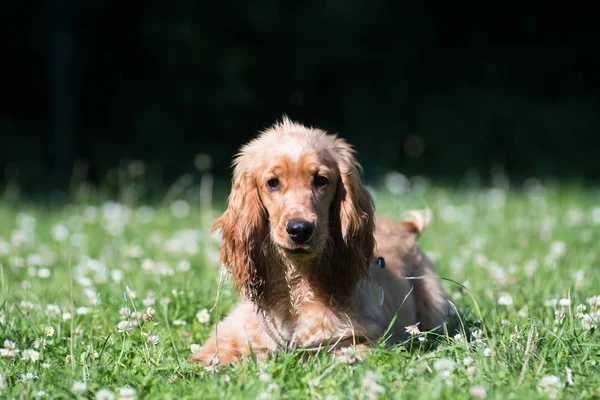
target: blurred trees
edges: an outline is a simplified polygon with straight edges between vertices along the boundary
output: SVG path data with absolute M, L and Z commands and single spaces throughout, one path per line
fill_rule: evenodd
M 596 157 L 600 142 L 598 131 L 598 29 L 590 13 L 546 4 L 542 10 L 471 4 L 467 7 L 431 2 L 405 4 L 392 1 L 308 1 L 293 4 L 268 0 L 218 3 L 187 0 L 138 2 L 51 0 L 44 2 L 25 1 L 5 4 L 0 20 L 5 36 L 2 54 L 6 84 L 0 103 L 0 164 L 10 176 L 18 169 L 21 182 L 33 189 L 57 185 L 75 160 L 87 160 L 90 179 L 102 179 L 107 169 L 126 159 L 142 159 L 159 167 L 159 176 L 167 182 L 192 168 L 196 153 L 208 153 L 218 176 L 228 180 L 230 159 L 238 147 L 285 113 L 292 118 L 339 133 L 356 145 L 369 179 L 391 169 L 452 180 L 477 170 L 484 179 L 494 165 L 502 165 L 516 180 L 538 175 L 600 177 Z

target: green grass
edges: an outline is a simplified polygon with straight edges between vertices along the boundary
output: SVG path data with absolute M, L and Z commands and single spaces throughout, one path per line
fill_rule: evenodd
M 72 202 L 63 207 L 47 207 L 22 202 L 7 190 L 0 201 L 0 347 L 18 349 L 5 349 L 0 360 L 0 398 L 34 398 L 42 391 L 50 398 L 96 398 L 97 391 L 108 387 L 118 399 L 121 388 L 132 388 L 137 399 L 238 398 L 389 398 L 450 399 L 469 398 L 483 389 L 489 398 L 592 398 L 600 396 L 600 337 L 597 329 L 589 329 L 600 315 L 586 300 L 600 294 L 600 207 L 600 191 L 537 185 L 528 190 L 478 189 L 451 190 L 417 185 L 406 192 L 393 195 L 383 187 L 375 189 L 378 214 L 398 215 L 410 208 L 431 207 L 435 217 L 420 241 L 421 247 L 436 261 L 447 292 L 461 314 L 447 327 L 448 335 L 423 334 L 427 341 L 416 340 L 386 349 L 382 347 L 352 365 L 325 353 L 303 362 L 294 354 L 280 353 L 260 365 L 252 360 L 234 367 L 209 371 L 187 362 L 192 344 L 202 344 L 212 327 L 238 299 L 229 281 L 223 282 L 218 304 L 215 308 L 219 286 L 218 239 L 207 234 L 207 226 L 224 204 L 202 210 L 196 204 L 197 194 L 175 193 L 150 209 L 130 200 L 123 203 L 107 203 L 104 196 L 73 196 Z M 125 317 L 126 321 L 140 320 L 128 336 L 117 332 L 124 306 L 140 315 Z M 186 198 L 192 206 L 187 216 L 174 217 L 171 206 L 175 198 Z M 151 302 L 156 311 L 155 321 L 143 322 L 141 316 Z M 195 316 L 202 308 L 210 311 L 209 323 L 201 323 Z M 589 316 L 582 319 L 575 307 L 585 303 Z M 148 343 L 148 334 L 159 336 L 160 344 Z M 556 311 L 565 314 L 561 324 L 555 320 Z M 46 336 L 45 327 L 53 327 L 54 335 Z M 36 339 L 46 342 L 36 349 Z M 572 384 L 568 382 L 567 370 L 571 371 Z M 35 377 L 22 381 L 28 372 Z

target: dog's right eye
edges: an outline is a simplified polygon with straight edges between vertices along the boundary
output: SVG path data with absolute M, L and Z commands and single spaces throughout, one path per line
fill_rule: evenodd
M 273 178 L 267 181 L 267 185 L 270 190 L 276 190 L 279 188 L 280 184 L 279 179 L 275 178 Z

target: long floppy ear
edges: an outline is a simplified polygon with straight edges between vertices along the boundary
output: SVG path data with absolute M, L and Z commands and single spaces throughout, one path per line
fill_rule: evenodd
M 373 200 L 370 194 L 362 182 L 363 174 L 362 167 L 355 158 L 353 148 L 341 139 L 336 139 L 336 154 L 340 176 L 336 197 L 332 209 L 333 231 L 338 230 L 334 234 L 335 248 L 334 246 L 331 263 L 337 269 L 333 271 L 337 276 L 338 282 L 336 286 L 342 293 L 351 293 L 360 279 L 368 275 L 368 264 L 374 249 L 374 231 L 375 221 Z
M 268 223 L 265 210 L 260 199 L 255 179 L 252 174 L 244 170 L 241 164 L 243 154 L 234 161 L 235 168 L 232 183 L 232 190 L 229 197 L 227 210 L 212 224 L 211 231 L 222 229 L 221 263 L 231 272 L 235 286 L 247 300 L 256 303 L 260 301 L 265 291 L 266 281 L 266 261 L 262 251 L 262 246 L 267 235 Z

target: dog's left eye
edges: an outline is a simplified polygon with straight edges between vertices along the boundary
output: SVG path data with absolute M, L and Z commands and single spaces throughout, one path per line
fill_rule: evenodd
M 273 178 L 269 180 L 268 179 L 267 184 L 268 188 L 273 191 L 278 190 L 280 185 L 280 182 L 278 178 Z
M 314 177 L 314 186 L 318 188 L 325 187 L 329 182 L 329 181 L 326 177 L 317 175 L 317 176 Z

